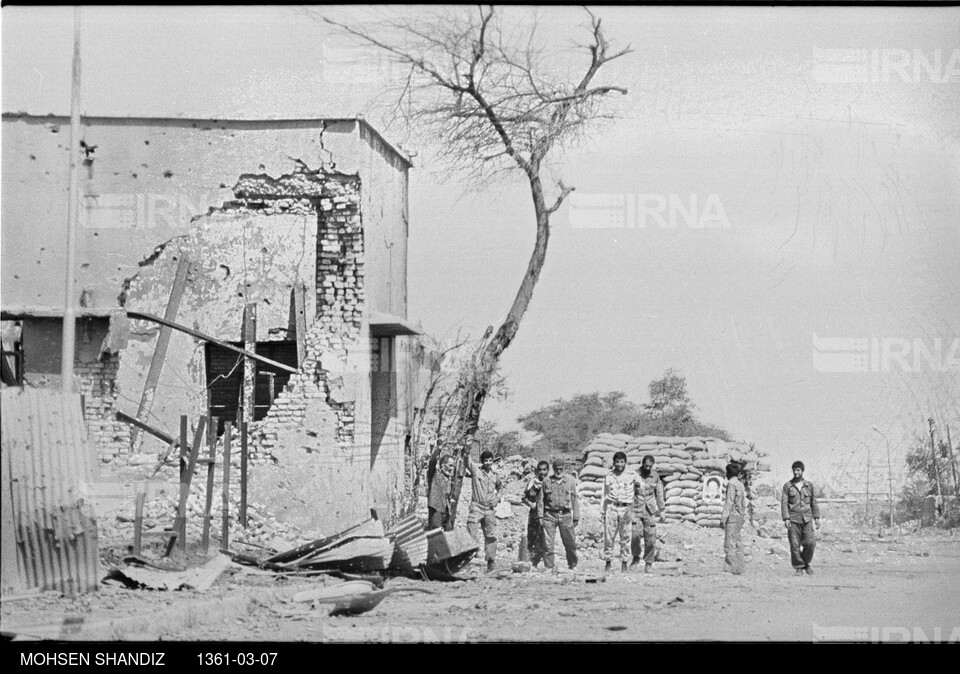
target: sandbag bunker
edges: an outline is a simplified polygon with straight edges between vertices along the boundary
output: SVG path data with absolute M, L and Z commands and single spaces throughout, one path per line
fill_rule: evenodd
M 638 471 L 644 455 L 654 456 L 655 469 L 664 484 L 665 508 L 664 515 L 668 521 L 686 521 L 709 527 L 719 527 L 726 483 L 725 468 L 729 462 L 739 462 L 748 473 L 769 472 L 769 465 L 762 462 L 766 455 L 744 443 L 726 441 L 710 437 L 688 437 L 634 436 L 604 433 L 596 436 L 584 449 L 583 466 L 579 474 L 578 493 L 580 498 L 586 501 L 599 503 L 603 493 L 603 479 L 612 468 L 614 454 L 620 450 L 627 454 L 627 470 Z

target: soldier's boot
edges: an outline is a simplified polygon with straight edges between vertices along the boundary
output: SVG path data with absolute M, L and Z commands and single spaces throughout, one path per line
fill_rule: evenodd
M 607 561 L 604 568 L 604 572 L 607 573 L 612 571 L 612 563 L 611 561 Z
M 630 565 L 631 567 L 635 567 L 639 565 L 641 561 L 641 557 L 635 557 L 634 556 Z
M 629 573 L 629 567 L 627 562 L 622 562 L 621 565 L 621 573 Z
M 651 563 L 646 563 L 644 568 L 644 572 L 645 574 L 649 574 L 653 573 L 653 564 Z

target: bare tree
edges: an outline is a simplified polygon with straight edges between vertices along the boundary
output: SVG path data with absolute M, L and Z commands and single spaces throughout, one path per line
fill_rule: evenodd
M 322 16 L 323 20 L 376 50 L 404 68 L 405 75 L 396 110 L 410 123 L 437 140 L 439 157 L 480 179 L 504 172 L 519 172 L 528 183 L 535 216 L 536 238 L 526 271 L 505 320 L 494 333 L 491 329 L 477 354 L 470 379 L 459 388 L 455 427 L 448 438 L 465 455 L 478 428 L 480 415 L 504 350 L 511 344 L 528 307 L 545 259 L 550 233 L 550 219 L 573 189 L 559 180 L 554 194 L 548 198 L 543 182 L 546 160 L 578 139 L 598 120 L 612 118 L 606 104 L 612 95 L 628 93 L 624 87 L 598 83 L 598 75 L 604 66 L 632 51 L 628 47 L 614 52 L 604 34 L 601 20 L 586 9 L 588 42 L 575 48 L 585 56 L 578 72 L 570 77 L 552 74 L 550 58 L 536 34 L 536 26 L 509 25 L 499 8 L 484 6 L 466 12 L 384 21 L 373 27 L 357 27 Z

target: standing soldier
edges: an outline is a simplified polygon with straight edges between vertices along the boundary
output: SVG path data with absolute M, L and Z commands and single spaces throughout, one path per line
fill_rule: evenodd
M 544 559 L 544 544 L 543 521 L 544 512 L 543 503 L 543 485 L 549 473 L 549 463 L 542 459 L 537 465 L 534 477 L 530 480 L 523 494 L 522 501 L 529 509 L 527 531 L 527 546 L 532 567 L 536 568 L 539 562 Z
M 620 544 L 621 571 L 627 573 L 630 558 L 632 511 L 634 507 L 635 495 L 641 479 L 636 473 L 626 470 L 627 458 L 625 452 L 619 451 L 613 455 L 613 470 L 605 476 L 603 495 L 601 503 L 601 514 L 604 525 L 604 541 L 603 558 L 605 562 L 605 571 L 611 571 L 613 556 L 614 540 L 619 534 Z
M 446 455 L 438 460 L 438 456 L 432 457 L 428 467 L 428 530 L 440 528 L 446 531 L 452 531 L 450 493 L 450 482 L 454 469 L 454 461 L 452 456 Z
M 788 533 L 792 565 L 797 575 L 807 574 L 814 575 L 811 566 L 816 544 L 815 529 L 819 529 L 820 513 L 813 483 L 803 479 L 804 465 L 800 460 L 792 463 L 794 477 L 783 486 L 781 498 L 781 515 Z
M 484 450 L 480 455 L 481 466 L 477 467 L 467 456 L 467 468 L 471 474 L 472 495 L 467 524 L 468 533 L 475 540 L 479 540 L 478 524 L 482 530 L 484 537 L 485 556 L 488 572 L 494 570 L 497 548 L 497 524 L 495 510 L 499 502 L 502 483 L 500 478 L 493 469 L 494 458 L 491 450 Z
M 579 522 L 579 506 L 575 478 L 564 472 L 565 460 L 559 457 L 553 460 L 554 473 L 543 482 L 543 506 L 544 510 L 543 523 L 544 565 L 556 572 L 554 551 L 556 532 L 559 527 L 561 540 L 565 550 L 568 567 L 572 570 L 576 568 L 578 561 L 575 528 Z
M 745 519 L 746 507 L 745 488 L 739 477 L 740 473 L 740 464 L 730 462 L 726 467 L 727 482 L 725 500 L 721 517 L 721 525 L 724 530 L 724 550 L 725 556 L 724 571 L 730 572 L 736 575 L 742 574 L 745 567 L 745 561 L 741 538 L 741 530 Z
M 663 486 L 658 473 L 653 468 L 655 461 L 654 456 L 648 455 L 643 458 L 639 473 L 640 477 L 636 487 L 636 497 L 633 515 L 631 547 L 633 559 L 630 567 L 638 566 L 643 552 L 644 572 L 651 574 L 657 551 L 656 519 L 663 523 L 664 519 L 662 512 L 665 506 Z

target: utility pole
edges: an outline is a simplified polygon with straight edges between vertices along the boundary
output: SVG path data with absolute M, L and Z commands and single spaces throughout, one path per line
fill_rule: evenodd
M 74 7 L 74 48 L 72 68 L 70 133 L 70 163 L 68 205 L 66 263 L 64 303 L 64 311 L 62 325 L 61 372 L 61 388 L 64 393 L 71 393 L 73 389 L 74 357 L 75 349 L 75 323 L 76 319 L 74 290 L 76 247 L 76 233 L 79 217 L 79 205 L 80 127 L 80 93 L 81 71 L 80 48 L 80 7 Z
M 958 480 L 958 471 L 955 457 L 954 456 L 949 426 L 946 427 L 947 435 L 947 441 L 950 460 L 951 470 L 954 482 L 954 490 L 956 496 L 960 497 L 960 480 Z
M 933 464 L 936 481 L 938 498 L 938 503 L 942 505 L 942 488 L 935 442 L 935 426 L 933 417 L 928 419 L 932 456 Z
M 887 450 L 888 468 L 888 486 L 889 490 L 888 494 L 889 504 L 888 503 L 890 527 L 893 528 L 894 524 L 894 509 L 893 500 L 892 477 L 892 470 L 890 450 L 890 446 L 888 438 L 881 432 L 877 426 L 874 425 L 872 429 L 883 437 L 885 441 Z
M 866 494 L 865 517 L 868 527 L 870 524 L 870 453 L 869 446 L 867 446 L 867 458 L 866 481 Z

